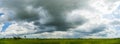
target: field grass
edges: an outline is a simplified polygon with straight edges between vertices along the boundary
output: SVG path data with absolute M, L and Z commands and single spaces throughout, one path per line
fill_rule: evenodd
M 0 42 L 0 44 L 120 44 L 120 39 L 16 39 L 18 40 L 14 39 L 1 39 Z

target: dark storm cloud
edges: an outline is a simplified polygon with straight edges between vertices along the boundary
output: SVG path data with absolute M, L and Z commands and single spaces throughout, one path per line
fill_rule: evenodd
M 3 5 L 4 3 L 3 7 L 10 9 L 14 11 L 16 15 L 15 16 L 15 20 L 18 21 L 25 21 L 29 22 L 34 21 L 34 25 L 38 26 L 39 29 L 43 29 L 43 30 L 47 28 L 45 27 L 49 27 L 54 26 L 56 29 L 56 31 L 66 31 L 68 29 L 74 27 L 71 25 L 75 25 L 78 24 L 76 25 L 81 25 L 85 23 L 83 22 L 86 22 L 84 18 L 80 18 L 81 20 L 73 22 L 74 23 L 76 24 L 69 24 L 71 23 L 66 22 L 65 18 L 66 20 L 66 14 L 63 14 L 67 11 L 70 11 L 74 9 L 77 9 L 80 5 L 81 8 L 85 6 L 83 5 L 85 5 L 87 1 L 85 0 L 73 0 L 75 1 L 71 0 L 10 0 L 12 1 L 7 0 L 3 0 Z M 43 9 L 47 10 L 49 14 L 48 14 L 51 18 L 50 22 L 44 23 L 46 24 L 42 24 L 38 21 L 40 20 L 42 16 L 40 16 L 39 12 L 34 12 L 34 10 L 29 10 L 31 11 L 30 14 L 27 10 L 26 12 L 26 7 L 29 7 L 27 6 L 31 6 L 36 9 L 40 7 L 43 7 Z M 80 2 L 82 3 L 79 3 Z
M 16 16 L 17 19 L 15 20 L 20 20 L 33 21 L 41 19 L 40 18 L 38 14 L 39 13 L 33 13 L 35 12 L 31 13 L 27 13 L 27 11 L 21 10 L 23 11 L 19 11 Z
M 15 16 L 16 20 L 28 20 L 26 21 L 30 20 L 28 21 L 38 20 L 39 19 L 38 14 L 39 13 L 33 12 L 29 13 L 25 10 L 26 8 L 29 4 L 28 5 L 27 1 L 23 0 L 24 1 L 18 0 L 10 0 L 12 1 L 7 0 L 3 0 L 3 4 L 2 7 L 7 8 L 14 11 L 16 15 Z M 28 2 L 29 2 L 29 1 L 28 0 Z
M 50 14 L 50 16 L 52 16 L 52 21 L 48 23 L 44 24 L 48 26 L 55 26 L 58 30 L 60 30 L 60 31 L 64 31 L 72 26 L 70 25 L 65 21 L 66 15 L 65 14 L 63 14 L 65 11 L 68 11 L 75 9 L 79 6 L 79 2 L 80 0 L 75 0 L 73 1 L 73 0 L 38 0 L 33 3 L 34 7 L 38 7 L 41 6 L 44 7 L 45 9 L 47 9 Z M 83 23 L 83 20 L 82 19 L 80 24 Z M 82 5 L 83 3 L 81 3 Z M 81 1 L 82 1 L 82 0 Z M 82 7 L 82 6 L 81 7 Z

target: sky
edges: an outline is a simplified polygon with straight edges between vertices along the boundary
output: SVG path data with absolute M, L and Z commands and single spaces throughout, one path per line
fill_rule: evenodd
M 75 1 L 71 0 L 9 0 L 0 0 L 0 38 L 5 37 L 19 36 L 24 37 L 22 36 L 27 36 L 27 38 L 119 38 L 120 36 L 120 17 L 120 0 L 73 0 Z

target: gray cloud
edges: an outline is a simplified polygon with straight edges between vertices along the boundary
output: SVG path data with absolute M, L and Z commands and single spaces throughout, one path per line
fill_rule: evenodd
M 70 24 L 65 21 L 66 15 L 64 13 L 65 11 L 69 11 L 75 9 L 79 6 L 79 3 L 78 2 L 83 0 L 73 0 L 75 1 L 69 0 L 38 0 L 40 1 L 36 1 L 34 5 L 33 3 L 34 7 L 37 7 L 42 6 L 46 9 L 47 9 L 50 14 L 51 17 L 52 15 L 52 21 L 48 23 L 47 23 L 44 25 L 50 26 L 54 26 L 58 29 L 56 30 L 64 31 L 71 27 L 71 25 L 68 25 Z M 82 2 L 81 4 L 83 4 Z M 81 22 L 83 22 L 82 20 Z
M 115 20 L 115 21 L 110 22 L 111 25 L 120 25 L 120 21 Z
M 79 18 L 82 19 L 74 22 L 73 21 L 74 24 L 69 23 L 64 19 L 66 19 L 66 15 L 65 12 L 68 11 L 72 11 L 70 10 L 76 9 L 81 6 L 81 8 L 85 6 L 83 5 L 85 5 L 87 1 L 85 0 L 73 0 L 75 1 L 71 0 L 13 0 L 9 1 L 7 0 L 3 0 L 3 5 L 4 3 L 3 7 L 7 8 L 14 11 L 15 13 L 15 19 L 17 22 L 21 21 L 25 21 L 29 22 L 34 21 L 34 25 L 38 26 L 37 30 L 38 29 L 41 30 L 41 29 L 45 30 L 47 26 L 48 27 L 55 27 L 56 29 L 56 31 L 64 31 L 69 30 L 67 29 L 74 27 L 71 25 L 81 25 L 85 23 L 83 22 L 86 22 L 84 18 Z M 40 24 L 42 23 L 38 21 L 41 20 L 43 16 L 40 14 L 38 13 L 42 10 L 37 11 L 35 11 L 41 7 L 44 7 L 41 9 L 47 10 L 49 16 L 47 16 L 51 18 L 50 21 L 44 24 Z M 28 10 L 31 12 L 26 11 L 27 6 L 28 7 L 31 6 L 32 8 L 32 10 Z M 80 2 L 82 3 L 79 3 Z
M 3 4 L 0 4 L 0 7 L 5 9 L 5 13 L 8 13 L 1 17 L 1 24 L 0 26 L 1 28 L 4 21 L 3 19 L 10 21 L 12 23 L 13 23 L 4 33 L 0 32 L 0 35 L 16 36 L 29 35 L 36 37 L 37 36 L 42 38 L 57 37 L 71 38 L 88 37 L 94 36 L 97 37 L 109 37 L 115 35 L 119 32 L 116 28 L 120 29 L 118 27 L 114 27 L 114 26 L 118 26 L 120 23 L 120 21 L 118 19 L 114 20 L 113 18 L 113 20 L 105 18 L 103 18 L 106 12 L 108 14 L 110 9 L 112 10 L 113 8 L 116 9 L 116 6 L 115 8 L 112 6 L 116 5 L 114 6 L 120 5 L 116 3 L 119 3 L 118 0 L 102 0 L 98 1 L 94 0 L 9 0 L 0 0 L 0 2 Z M 15 19 L 10 19 L 11 17 L 10 18 L 11 14 L 14 18 Z M 9 14 L 9 11 L 11 12 L 12 11 L 14 13 Z M 108 17 L 112 18 L 111 17 L 111 13 L 110 16 L 108 15 Z M 119 10 L 118 8 L 117 10 Z M 115 29 L 112 29 L 113 28 Z
M 88 31 L 76 30 L 72 31 L 76 33 L 74 33 L 75 37 L 74 35 L 75 38 L 77 35 L 78 39 L 80 37 L 89 36 L 103 31 L 107 28 L 106 27 L 105 25 L 99 25 L 92 28 L 88 28 L 90 29 L 86 28 L 90 31 Z M 85 30 L 86 30 L 86 29 L 85 28 Z
M 90 21 L 84 17 L 79 14 L 76 14 L 72 16 L 70 16 L 70 18 L 66 18 L 69 17 L 69 16 L 70 15 L 65 12 L 71 12 L 73 10 L 77 9 L 81 9 L 85 8 L 90 9 L 86 6 L 88 6 L 87 4 L 88 0 L 73 0 L 75 1 L 71 0 L 10 0 L 12 1 L 7 0 L 3 0 L 3 4 L 5 4 L 1 7 L 14 11 L 15 15 L 14 14 L 15 19 L 14 19 L 16 23 L 20 24 L 18 25 L 25 28 L 26 30 L 26 28 L 30 30 L 29 25 L 28 27 L 26 23 L 25 25 L 22 23 L 26 22 L 28 23 L 33 22 L 33 25 L 37 26 L 32 30 L 34 30 L 36 31 L 25 33 L 20 34 L 22 33 L 18 34 L 20 35 L 15 34 L 18 36 L 25 35 L 34 34 L 32 33 L 36 34 L 46 32 L 52 33 L 51 32 L 55 33 L 54 32 L 56 31 L 69 32 L 69 29 L 73 28 L 72 33 L 75 35 L 70 36 L 72 35 L 69 35 L 65 34 L 66 37 L 80 37 L 87 36 L 97 33 L 104 31 L 107 28 L 106 25 L 96 25 L 98 26 L 93 25 L 92 24 L 90 28 L 87 28 L 86 26 L 85 30 L 87 29 L 90 31 L 83 31 L 79 28 L 80 29 L 76 30 L 76 27 L 81 27 L 79 26 L 86 24 L 84 23 L 88 23 L 88 25 L 90 25 L 88 21 Z M 91 27 L 93 26 L 95 26 L 96 27 Z M 19 31 L 18 29 L 17 31 Z M 92 9 L 91 10 L 92 12 Z

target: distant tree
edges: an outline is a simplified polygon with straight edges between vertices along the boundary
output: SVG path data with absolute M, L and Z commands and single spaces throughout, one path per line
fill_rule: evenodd
M 12 38 L 17 40 L 18 39 L 22 39 L 22 38 L 18 36 L 18 37 L 13 36 L 15 37 Z
M 26 36 L 23 37 L 26 38 Z

